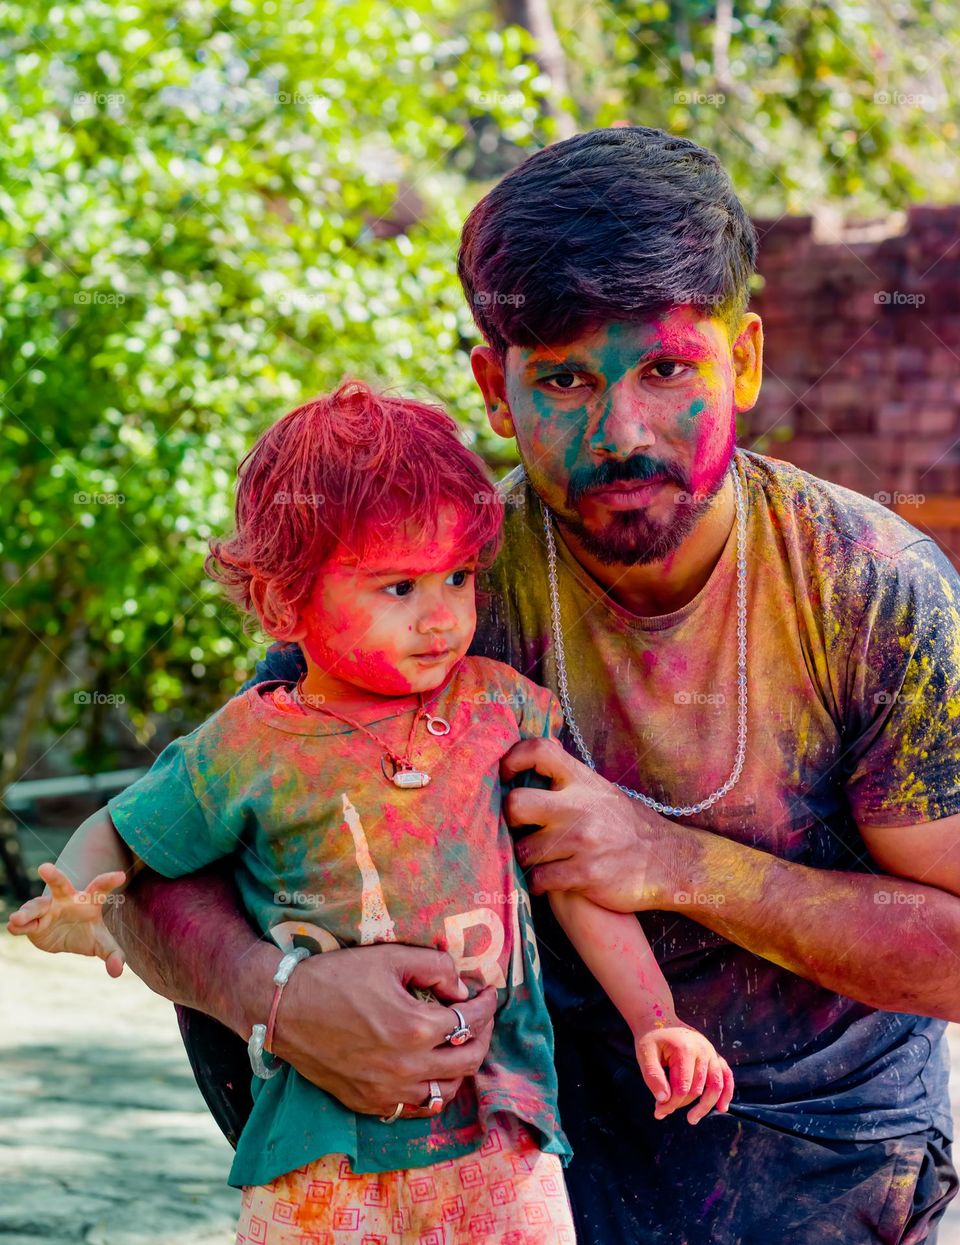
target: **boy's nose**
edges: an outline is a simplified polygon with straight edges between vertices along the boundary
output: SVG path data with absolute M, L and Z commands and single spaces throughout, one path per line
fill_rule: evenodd
M 423 634 L 433 632 L 449 631 L 457 625 L 457 617 L 447 604 L 440 600 L 422 611 L 418 623 L 418 631 Z

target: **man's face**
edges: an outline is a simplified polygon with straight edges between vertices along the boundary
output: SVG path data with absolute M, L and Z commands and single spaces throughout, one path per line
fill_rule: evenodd
M 563 346 L 509 347 L 498 382 L 476 359 L 473 367 L 487 398 L 492 426 L 506 435 L 514 434 L 531 484 L 547 505 L 595 558 L 606 564 L 635 564 L 662 560 L 683 541 L 721 486 L 734 449 L 736 410 L 748 409 L 755 399 L 740 392 L 745 357 L 723 322 L 685 304 L 642 322 L 610 322 Z M 748 348 L 759 386 L 759 319 L 749 315 L 740 330 L 758 349 Z M 498 428 L 498 391 L 502 397 L 504 413 Z

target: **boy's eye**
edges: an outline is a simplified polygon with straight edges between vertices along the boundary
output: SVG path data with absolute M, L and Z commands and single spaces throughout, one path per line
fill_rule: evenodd
M 413 591 L 417 582 L 411 578 L 385 587 L 384 591 L 397 597 L 405 597 Z M 469 569 L 464 568 L 455 571 L 447 576 L 445 582 L 455 587 L 461 587 L 465 585 L 469 578 L 474 572 Z
M 408 579 L 386 587 L 385 592 L 401 597 L 408 595 L 412 592 L 416 582 L 412 579 Z

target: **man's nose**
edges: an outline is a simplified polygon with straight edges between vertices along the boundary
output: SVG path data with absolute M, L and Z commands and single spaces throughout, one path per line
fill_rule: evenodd
M 655 439 L 644 411 L 642 399 L 634 387 L 629 387 L 623 383 L 618 383 L 607 391 L 595 428 L 588 442 L 591 451 L 603 457 L 625 460 L 653 445 Z

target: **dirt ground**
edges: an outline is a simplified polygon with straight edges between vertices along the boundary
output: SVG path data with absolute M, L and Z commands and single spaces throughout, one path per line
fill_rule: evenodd
M 0 997 L 3 1001 L 0 1041 L 0 1110 L 6 1117 L 0 1133 L 0 1242 L 15 1245 L 232 1245 L 240 1194 L 225 1184 L 233 1152 L 208 1114 L 195 1085 L 181 1045 L 172 1006 L 148 991 L 128 969 L 117 982 L 108 978 L 100 962 L 37 953 L 25 939 L 12 939 L 0 926 Z M 959 1198 L 939 1230 L 938 1245 L 960 1245 Z M 955 1086 L 960 1082 L 960 1026 L 951 1029 Z

